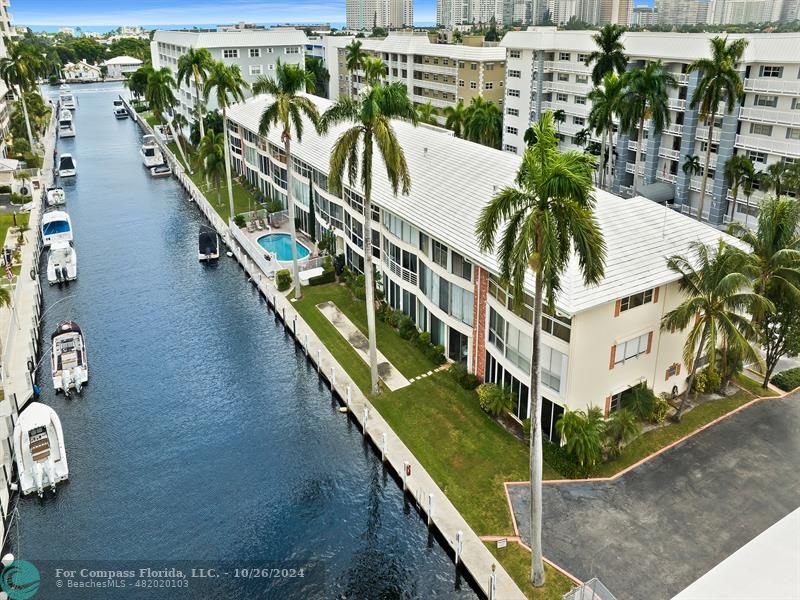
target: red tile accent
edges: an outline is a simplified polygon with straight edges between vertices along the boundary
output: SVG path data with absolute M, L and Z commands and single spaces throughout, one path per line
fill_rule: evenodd
M 618 317 L 620 315 L 621 309 L 621 299 L 617 299 L 615 303 L 614 317 Z
M 615 365 L 615 361 L 616 345 L 612 345 L 611 347 L 610 356 L 609 369 L 612 371 Z
M 610 413 L 610 407 L 612 396 L 607 396 L 605 400 L 605 404 L 604 413 L 605 417 L 608 417 Z
M 651 351 L 652 347 L 653 336 L 653 333 L 651 330 L 648 335 L 648 340 L 647 351 L 648 355 Z

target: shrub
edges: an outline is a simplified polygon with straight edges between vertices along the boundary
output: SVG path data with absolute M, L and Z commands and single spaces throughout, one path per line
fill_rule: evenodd
M 335 273 L 332 268 L 329 270 L 324 270 L 322 274 L 309 279 L 308 285 L 311 286 L 321 285 L 335 282 Z
M 566 442 L 566 451 L 587 474 L 591 472 L 594 466 L 601 458 L 603 445 L 601 438 L 603 427 L 603 420 L 602 413 L 598 408 L 590 406 L 586 412 L 580 410 L 574 411 L 567 409 L 556 424 L 559 433 Z
M 613 457 L 617 457 L 623 446 L 640 434 L 640 428 L 633 413 L 629 410 L 624 408 L 615 411 L 605 423 L 603 427 L 603 433 L 606 449 L 609 455 Z
M 627 393 L 623 397 L 623 408 L 627 409 L 636 418 L 643 421 L 647 421 L 651 420 L 653 415 L 657 398 L 653 391 L 644 384 L 640 384 L 635 386 Z
M 409 317 L 404 314 L 399 318 L 398 325 L 398 333 L 403 339 L 410 340 L 417 336 L 417 330 L 414 321 Z
M 509 390 L 501 387 L 493 383 L 486 383 L 479 386 L 477 389 L 480 406 L 484 411 L 493 416 L 498 416 L 511 410 L 513 406 L 512 396 Z
M 444 346 L 439 344 L 431 346 L 431 350 L 428 356 L 436 364 L 440 365 L 446 362 L 446 358 L 444 354 L 445 349 Z
M 390 306 L 386 314 L 386 321 L 391 327 L 396 328 L 399 326 L 400 318 L 405 315 L 400 312 L 393 309 Z
M 345 258 L 344 254 L 340 254 L 335 256 L 334 263 L 334 268 L 337 275 L 341 276 L 345 268 Z
M 285 291 L 289 289 L 292 283 L 292 278 L 289 269 L 283 269 L 276 272 L 276 284 L 279 291 Z
M 334 268 L 333 263 L 333 258 L 329 255 L 324 257 L 323 262 L 323 269 L 326 271 L 333 271 Z
M 800 367 L 793 368 L 783 371 L 773 376 L 771 380 L 773 384 L 782 390 L 786 391 L 790 391 L 800 386 Z
M 270 200 L 267 205 L 267 209 L 269 213 L 279 212 L 283 210 L 283 206 L 280 201 L 276 200 Z
M 459 363 L 455 363 L 450 366 L 449 373 L 461 387 L 467 390 L 474 390 L 480 385 L 481 381 L 477 376 L 469 372 L 463 364 Z
M 244 216 L 240 214 L 236 214 L 233 220 L 236 226 L 240 228 L 244 227 L 246 224 L 246 220 Z
M 420 346 L 427 346 L 431 344 L 431 337 L 430 332 L 424 331 L 419 334 L 417 341 Z
M 29 198 L 20 194 L 14 193 L 12 191 L 10 199 L 11 203 L 16 205 L 20 205 L 24 204 L 29 201 Z
M 696 393 L 703 394 L 714 393 L 720 390 L 721 380 L 719 373 L 714 369 L 710 367 L 706 367 L 706 368 L 698 372 L 695 377 L 693 384 L 693 389 Z
M 542 453 L 543 459 L 548 465 L 559 473 L 565 478 L 570 479 L 576 479 L 585 477 L 587 475 L 586 470 L 581 468 L 570 456 L 564 448 L 544 438 L 542 445 Z M 527 419 L 527 435 L 530 436 L 530 420 Z
M 7 185 L 4 185 L 0 186 L 0 193 L 5 194 L 10 194 L 12 191 L 11 187 Z
M 654 404 L 654 408 L 650 418 L 650 422 L 657 424 L 663 423 L 672 407 L 669 401 L 671 399 L 671 395 L 665 392 L 657 398 Z

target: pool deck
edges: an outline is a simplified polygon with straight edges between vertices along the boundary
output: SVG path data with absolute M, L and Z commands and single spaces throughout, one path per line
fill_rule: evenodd
M 258 243 L 258 239 L 266 235 L 278 233 L 290 234 L 288 224 L 284 224 L 279 227 L 271 227 L 269 226 L 264 229 L 250 232 L 246 228 L 241 228 L 241 232 L 253 243 L 255 248 L 263 249 Z M 298 232 L 297 239 L 300 243 L 309 249 L 310 253 L 307 257 L 300 259 L 300 271 L 304 269 L 303 262 L 309 259 L 318 257 L 320 254 L 316 248 L 316 244 L 303 234 Z M 272 272 L 285 268 L 291 269 L 291 260 L 287 261 L 278 261 Z M 267 253 L 264 249 L 264 254 L 266 257 Z M 273 263 L 277 262 L 269 260 Z

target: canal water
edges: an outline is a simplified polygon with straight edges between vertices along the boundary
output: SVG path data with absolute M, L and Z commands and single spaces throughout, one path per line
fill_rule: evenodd
M 76 157 L 78 177 L 62 181 L 75 233 L 79 278 L 67 287 L 49 287 L 42 271 L 44 294 L 43 348 L 59 321 L 69 318 L 81 324 L 87 339 L 91 381 L 81 397 L 54 395 L 46 357 L 37 372 L 44 402 L 55 408 L 62 421 L 71 479 L 43 500 L 28 496 L 19 502 L 19 526 L 9 533 L 16 556 L 32 562 L 42 573 L 42 598 L 475 598 L 475 591 L 463 581 L 456 590 L 453 562 L 413 509 L 404 508 L 404 494 L 331 397 L 233 259 L 223 257 L 217 265 L 205 266 L 196 260 L 200 214 L 173 179 L 151 179 L 139 160 L 140 131 L 131 120 L 115 120 L 111 102 L 123 89 L 118 85 L 73 86 L 77 99 L 76 138 L 59 141 L 58 150 Z M 93 588 L 53 589 L 56 568 L 77 568 L 94 570 L 161 569 L 214 569 L 218 577 L 188 579 L 189 587 L 149 589 L 124 581 L 125 588 Z

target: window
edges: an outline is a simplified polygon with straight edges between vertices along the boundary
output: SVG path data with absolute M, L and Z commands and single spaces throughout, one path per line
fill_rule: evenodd
M 299 47 L 286 47 L 285 50 L 285 54 L 299 54 Z
M 448 264 L 448 249 L 446 246 L 435 240 L 432 240 L 432 255 L 431 257 L 435 263 L 442 267 L 446 269 Z
M 488 338 L 489 342 L 502 351 L 504 351 L 505 335 L 505 320 L 492 308 L 490 308 Z
M 718 143 L 714 142 L 711 145 L 711 152 L 714 153 L 718 153 L 719 145 Z M 706 152 L 706 151 L 708 147 L 708 142 L 703 141 L 705 142 L 701 142 L 701 152 Z
M 471 281 L 472 269 L 472 265 L 461 255 L 453 251 L 451 255 L 451 267 L 450 272 L 468 281 Z
M 493 82 L 487 82 L 484 84 L 486 90 L 492 90 L 494 85 Z
M 540 354 L 540 371 L 542 384 L 560 393 L 562 376 L 563 360 L 563 354 L 542 344 Z
M 620 312 L 625 311 L 653 301 L 653 288 L 645 291 L 620 299 Z
M 512 58 L 520 58 L 521 54 L 519 50 L 510 50 L 509 53 L 509 57 Z
M 458 82 L 458 86 L 460 87 L 464 87 L 465 85 L 465 81 L 463 79 L 459 79 Z
M 778 97 L 773 95 L 756 95 L 754 101 L 754 106 L 760 106 L 767 107 L 776 108 L 777 106 Z
M 520 78 L 521 76 L 521 71 L 517 70 L 510 69 L 508 72 L 508 76 L 512 78 Z
M 569 74 L 565 73 L 558 73 L 558 81 L 563 82 L 569 82 Z
M 520 369 L 527 373 L 530 373 L 531 358 L 532 340 L 530 336 L 520 331 L 515 327 L 507 323 L 506 347 L 505 352 L 507 358 Z M 546 347 L 542 346 L 542 353 Z
M 562 61 L 570 61 L 571 59 L 571 53 L 561 52 L 559 54 L 559 60 Z
M 585 105 L 586 103 L 586 97 L 584 96 L 576 96 L 578 95 L 574 96 L 574 103 L 578 105 Z
M 568 100 L 568 95 L 564 93 L 557 93 L 556 96 L 556 101 L 561 102 L 567 102 Z
M 573 116 L 573 124 L 577 125 L 582 126 L 585 124 L 585 117 Z
M 458 64 L 458 68 L 465 68 L 465 64 L 464 61 L 459 61 Z
M 443 58 L 442 64 L 445 66 L 448 66 L 449 64 L 449 60 L 447 58 Z
M 550 311 L 545 305 L 543 311 L 541 323 L 542 331 L 560 339 L 569 343 L 571 335 L 571 318 L 557 315 L 559 314 Z
M 518 128 L 510 126 L 506 126 L 505 131 L 510 134 L 515 135 L 519 134 L 518 133 Z
M 233 59 L 239 57 L 239 53 L 238 49 L 223 49 L 223 58 Z
M 583 84 L 587 84 L 588 82 L 588 76 L 579 74 L 577 75 L 576 76 L 576 83 Z
M 630 340 L 620 343 L 616 345 L 614 365 L 620 364 L 649 352 L 651 333 L 646 333 Z
M 512 145 L 506 144 L 504 146 L 504 151 L 510 152 L 516 154 L 518 151 L 517 147 Z
M 494 63 L 488 63 L 485 65 L 485 69 L 488 71 L 492 71 L 494 68 Z
M 249 74 L 252 75 L 261 75 L 262 73 L 262 66 L 260 65 L 250 65 L 249 68 Z
M 782 78 L 783 70 L 783 66 L 776 66 L 762 65 L 759 72 L 761 77 Z
M 519 116 L 519 110 L 515 108 L 510 107 L 506 107 L 506 114 L 507 114 L 511 116 Z
M 799 140 L 800 140 L 800 129 L 796 128 L 787 128 L 786 135 L 786 139 Z
M 767 158 L 767 154 L 763 152 L 754 151 L 750 149 L 747 153 L 748 158 L 755 163 L 766 164 Z
M 800 98 L 793 98 L 792 100 L 792 104 L 791 106 L 792 110 L 800 110 Z
M 434 57 L 432 60 L 432 61 L 434 65 L 438 65 L 439 63 L 438 57 Z
M 510 89 L 509 87 L 508 91 L 508 95 L 512 97 L 520 97 L 520 91 L 515 89 Z
M 267 65 L 267 70 L 269 71 L 273 71 L 275 67 L 275 65 L 274 64 L 271 64 Z
M 478 66 L 477 63 L 473 62 L 471 63 L 470 64 L 470 68 L 472 71 L 476 71 Z
M 470 89 L 477 89 L 477 82 L 473 81 L 471 81 L 470 84 Z
M 250 48 L 249 51 L 249 56 L 252 58 L 257 58 L 261 56 L 261 52 L 260 48 Z
M 751 123 L 750 129 L 750 133 L 755 135 L 772 136 L 772 126 L 763 124 L 755 123 Z
M 580 53 L 577 56 L 577 60 L 578 62 L 585 63 L 588 58 L 588 54 Z

